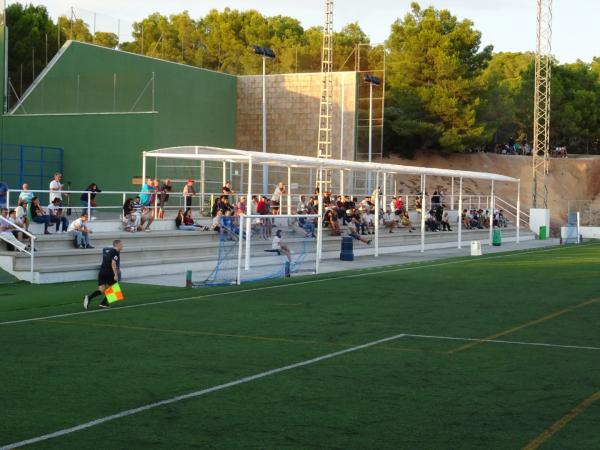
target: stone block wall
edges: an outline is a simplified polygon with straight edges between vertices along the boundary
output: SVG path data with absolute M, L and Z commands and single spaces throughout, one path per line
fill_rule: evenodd
M 322 82 L 321 73 L 268 75 L 266 79 L 267 103 L 267 152 L 317 157 L 317 149 L 319 113 L 319 101 L 321 93 Z M 332 153 L 334 158 L 339 159 L 342 152 L 343 159 L 354 160 L 356 145 L 357 103 L 357 74 L 353 72 L 336 72 L 333 77 Z M 238 78 L 236 128 L 236 148 L 240 149 L 262 151 L 262 76 L 258 76 L 242 76 Z M 344 132 L 342 137 L 342 113 L 344 124 Z

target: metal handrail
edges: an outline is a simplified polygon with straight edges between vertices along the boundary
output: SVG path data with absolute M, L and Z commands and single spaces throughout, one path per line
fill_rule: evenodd
M 31 233 L 27 230 L 9 221 L 0 215 L 0 219 L 8 224 L 16 230 L 21 232 L 30 238 L 30 249 L 28 252 L 26 248 L 18 250 L 22 252 L 30 255 L 30 265 L 31 283 L 35 282 L 34 281 L 34 274 L 35 244 L 36 236 Z M 13 243 L 3 237 L 0 232 L 0 238 L 4 241 L 12 245 Z

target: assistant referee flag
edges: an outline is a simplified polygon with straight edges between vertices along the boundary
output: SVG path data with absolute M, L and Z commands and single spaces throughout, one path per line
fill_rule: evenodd
M 105 291 L 105 295 L 107 300 L 109 304 L 113 303 L 117 301 L 122 301 L 124 298 L 123 294 L 119 285 L 119 283 L 116 283 L 106 289 Z

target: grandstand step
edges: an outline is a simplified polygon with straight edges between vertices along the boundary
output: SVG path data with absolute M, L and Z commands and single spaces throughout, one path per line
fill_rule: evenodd
M 113 239 L 122 239 L 126 245 L 121 259 L 124 277 L 142 277 L 146 276 L 183 273 L 187 270 L 193 270 L 199 273 L 209 273 L 214 268 L 219 249 L 219 235 L 213 232 L 191 232 L 172 230 L 147 233 L 105 232 L 94 233 L 91 240 L 96 249 L 82 250 L 73 248 L 73 238 L 69 235 L 60 234 L 48 236 L 41 235 L 36 242 L 35 269 L 34 279 L 41 283 L 47 283 L 95 279 L 101 259 L 102 247 L 111 247 Z M 397 229 L 392 235 L 382 228 L 380 232 L 379 245 L 381 254 L 396 253 L 420 249 L 420 231 L 410 233 L 405 229 Z M 3 251 L 0 245 L 0 267 L 20 279 L 30 280 L 30 256 L 23 253 Z M 450 248 L 456 245 L 458 234 L 456 230 L 449 232 L 426 233 L 426 248 Z M 258 252 L 258 257 L 253 257 L 252 265 L 269 264 L 280 260 L 268 254 L 262 255 L 261 251 L 271 248 L 271 241 L 254 237 L 252 241 L 253 249 Z M 332 236 L 325 228 L 323 239 L 323 259 L 338 259 L 340 250 L 340 236 Z M 463 241 L 466 248 L 472 239 L 486 243 L 489 238 L 489 230 L 463 230 Z M 301 233 L 287 227 L 280 227 L 284 232 L 284 238 L 292 244 L 304 241 Z M 354 248 L 355 256 L 373 255 L 373 245 L 367 246 L 356 241 Z M 507 243 L 515 240 L 516 232 L 514 228 L 503 229 L 504 239 Z M 522 232 L 521 237 L 524 241 L 534 239 L 533 233 Z M 314 254 L 311 250 L 307 255 L 307 259 L 314 258 Z M 374 235 L 365 235 L 364 239 L 373 239 Z

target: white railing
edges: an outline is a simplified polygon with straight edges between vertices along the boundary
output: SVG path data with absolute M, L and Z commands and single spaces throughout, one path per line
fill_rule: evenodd
M 527 226 L 529 225 L 529 220 L 530 216 L 523 210 L 517 212 L 517 206 L 510 203 L 497 196 L 496 195 L 495 200 L 496 209 L 501 209 L 511 217 L 515 220 L 515 223 L 519 222 Z
M 10 226 L 13 230 L 21 232 L 29 238 L 30 242 L 29 251 L 22 243 L 15 239 L 14 241 L 2 235 L 4 234 L 0 232 L 0 239 L 12 245 L 20 251 L 29 255 L 30 257 L 30 265 L 31 283 L 34 283 L 34 271 L 35 249 L 35 243 L 36 237 L 31 233 L 25 229 L 11 222 L 4 217 L 0 216 L 0 222 L 4 223 Z M 15 241 L 19 243 L 21 245 L 15 245 Z

